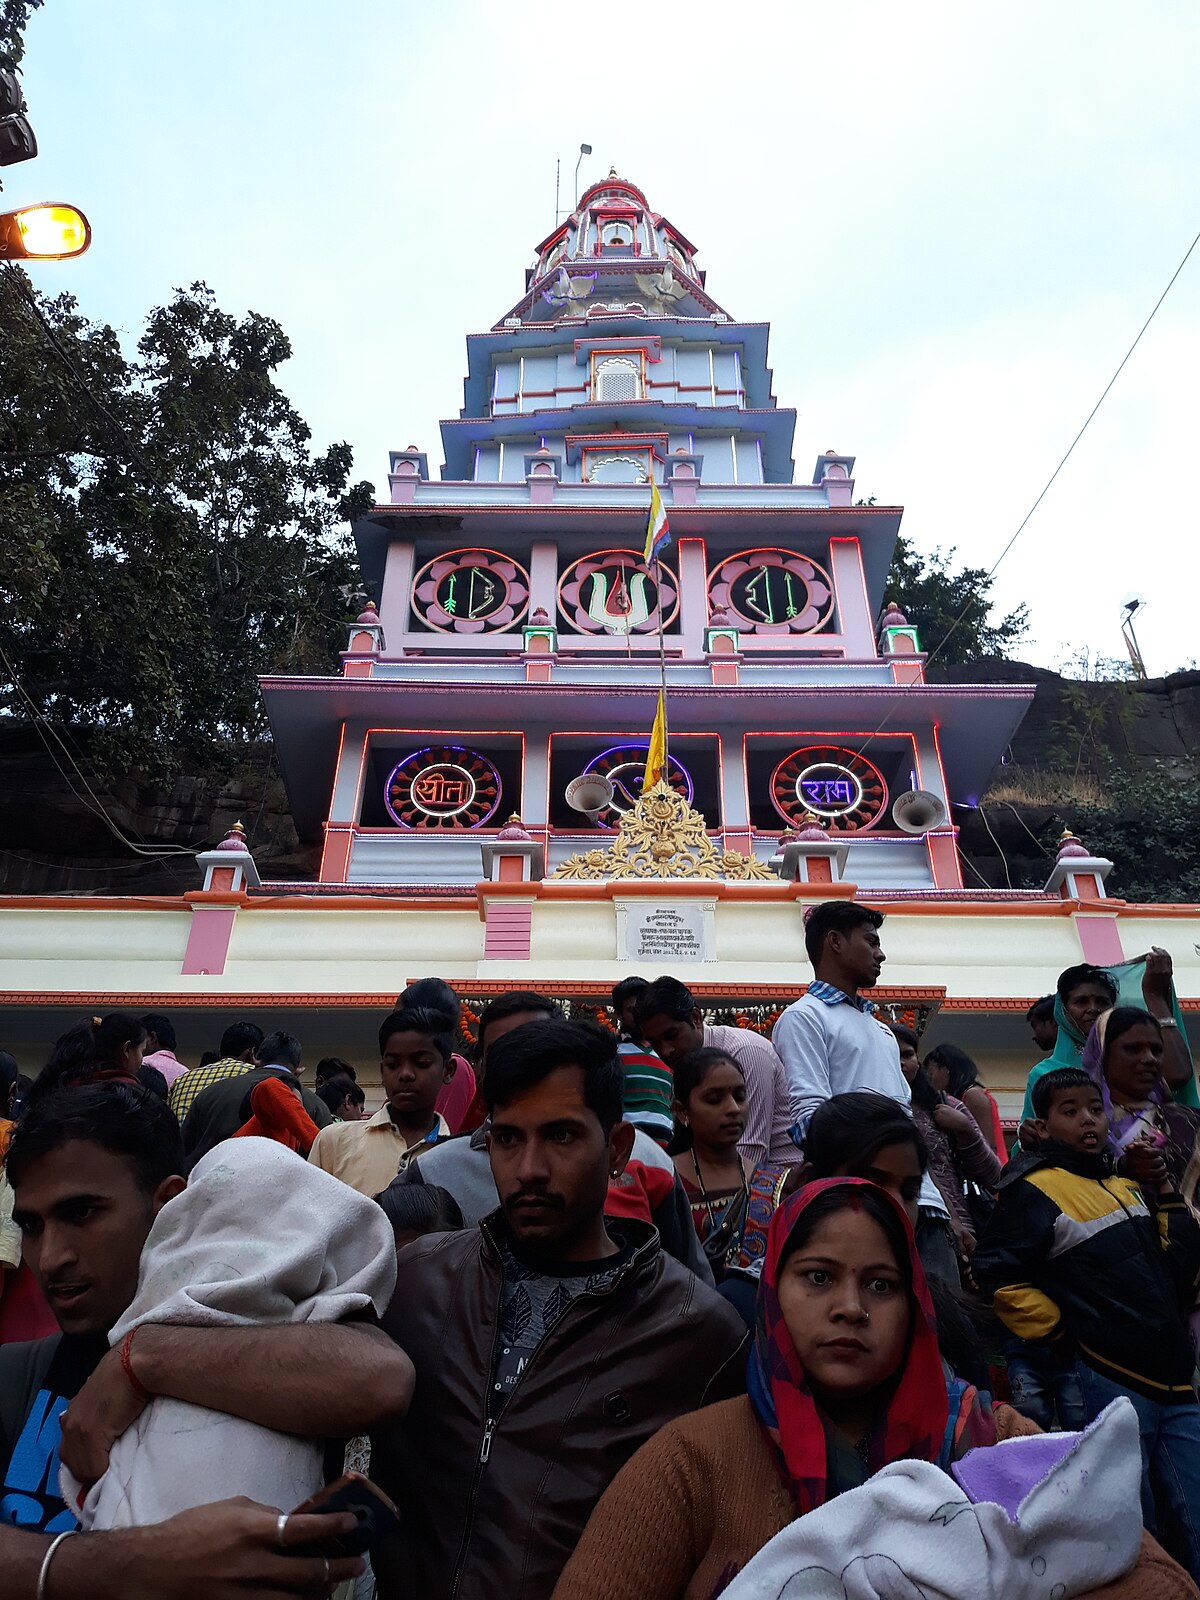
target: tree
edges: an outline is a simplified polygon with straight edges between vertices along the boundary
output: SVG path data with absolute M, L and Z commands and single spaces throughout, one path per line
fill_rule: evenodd
M 92 753 L 108 776 L 129 768 L 162 774 L 227 764 L 240 745 L 266 731 L 258 672 L 328 670 L 344 639 L 356 577 L 345 522 L 372 502 L 371 484 L 348 487 L 352 456 L 345 442 L 314 454 L 309 430 L 272 378 L 291 350 L 279 324 L 253 312 L 241 320 L 220 310 L 205 284 L 196 283 L 151 314 L 134 358 L 126 358 L 112 329 L 86 320 L 70 295 L 39 297 L 22 272 L 0 273 L 0 385 L 12 401 L 0 421 L 0 532 L 10 559 L 0 573 L 0 635 L 17 680 L 0 693 L 0 710 L 90 732 Z
M 1022 603 L 997 622 L 992 620 L 992 579 L 985 569 L 968 567 L 950 570 L 955 551 L 936 549 L 928 558 L 917 552 L 911 542 L 901 535 L 897 539 L 887 586 L 888 599 L 896 601 L 918 632 L 925 651 L 937 652 L 937 660 L 945 664 L 970 662 L 982 658 L 1008 655 L 1012 645 L 1025 635 L 1028 625 L 1028 607 Z
M 1162 765 L 1135 768 L 1111 764 L 1104 774 L 1102 803 L 1066 808 L 1066 819 L 1093 854 L 1113 860 L 1115 867 L 1108 891 L 1132 902 L 1194 902 L 1200 899 L 1200 841 L 1195 824 L 1200 811 L 1200 763 L 1193 757 L 1184 772 Z
M 24 32 L 33 11 L 41 7 L 43 0 L 0 0 L 0 67 L 16 68 L 22 59 L 24 48 Z

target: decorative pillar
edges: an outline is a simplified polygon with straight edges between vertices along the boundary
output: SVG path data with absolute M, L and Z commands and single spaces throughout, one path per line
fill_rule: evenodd
M 534 455 L 527 472 L 526 480 L 529 492 L 530 504 L 534 506 L 545 506 L 553 503 L 558 480 L 555 459 L 548 448 L 542 447 Z
M 1065 901 L 1074 902 L 1073 920 L 1084 960 L 1096 965 L 1107 965 L 1125 960 L 1117 917 L 1111 910 L 1100 913 L 1101 902 L 1107 901 L 1105 881 L 1113 866 L 1110 860 L 1091 855 L 1086 846 L 1068 829 L 1063 829 L 1055 864 L 1045 886 L 1046 893 L 1056 893 Z
M 261 880 L 246 842 L 245 830 L 239 820 L 215 849 L 197 854 L 196 861 L 205 873 L 202 889 L 185 895 L 193 913 L 181 969 L 182 975 L 215 976 L 224 972 L 231 937 L 239 906 L 247 902 L 246 887 L 260 888 Z
M 708 576 L 706 546 L 703 539 L 694 537 L 679 537 L 678 542 L 679 605 L 677 624 L 685 660 L 698 661 L 704 657 L 704 634 L 708 619 Z
M 539 881 L 545 875 L 545 850 L 524 827 L 520 817 L 515 813 L 493 839 L 481 843 L 482 864 L 485 878 L 494 882 Z
M 392 452 L 389 479 L 392 504 L 411 504 L 415 499 L 415 491 L 417 482 L 428 479 L 428 467 L 426 457 L 417 446 L 411 445 L 404 451 Z
M 486 883 L 480 885 L 481 912 L 485 923 L 484 961 L 528 961 L 531 951 L 533 898 L 488 895 Z M 487 882 L 499 884 L 531 883 L 545 875 L 545 848 L 533 839 L 515 814 L 493 840 L 480 845 L 483 868 Z
M 835 537 L 830 539 L 830 566 L 835 588 L 840 629 L 847 658 L 876 660 L 875 631 L 866 589 L 860 540 L 856 537 Z
M 880 622 L 878 641 L 880 654 L 891 659 L 893 681 L 900 684 L 924 682 L 923 663 L 919 660 L 920 646 L 917 630 L 908 623 L 908 619 L 895 602 L 890 602 Z
M 545 609 L 539 605 L 531 613 L 523 631 L 524 651 L 523 658 L 525 665 L 527 682 L 551 682 L 558 646 L 558 633 Z
M 739 635 L 735 620 L 724 608 L 718 607 L 710 616 L 705 632 L 705 653 L 710 666 L 711 680 L 714 686 L 729 687 L 738 685 L 740 672 Z
M 372 601 L 366 600 L 362 610 L 350 628 L 347 650 L 342 653 L 342 663 L 343 675 L 348 678 L 368 677 L 372 675 L 375 660 L 384 652 L 385 640 L 381 619 Z
M 853 503 L 854 481 L 852 475 L 855 457 L 842 457 L 831 448 L 818 458 L 814 472 L 813 482 L 825 489 L 828 505 L 831 509 L 850 507 Z
M 1098 901 L 1106 898 L 1105 880 L 1115 864 L 1110 860 L 1092 856 L 1086 847 L 1069 829 L 1064 829 L 1056 856 L 1055 865 L 1045 886 L 1046 893 L 1058 893 L 1063 900 Z
M 843 880 L 849 850 L 848 844 L 830 837 L 811 813 L 799 829 L 784 831 L 779 840 L 781 851 L 769 862 L 785 881 L 813 884 L 830 884 Z

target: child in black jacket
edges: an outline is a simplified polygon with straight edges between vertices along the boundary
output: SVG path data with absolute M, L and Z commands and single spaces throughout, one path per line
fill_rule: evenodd
M 1196 1356 L 1188 1324 L 1200 1281 L 1200 1226 L 1170 1184 L 1161 1157 L 1143 1162 L 1148 1178 L 1142 1185 L 1116 1174 L 1106 1148 L 1107 1120 L 1099 1090 L 1086 1073 L 1070 1067 L 1045 1075 L 1034 1088 L 1035 1127 L 1043 1142 L 1036 1156 L 1017 1158 L 1002 1179 L 997 1206 L 972 1259 L 973 1272 L 982 1288 L 994 1290 L 994 1311 L 1018 1338 L 1074 1352 L 1089 1421 L 1118 1395 L 1127 1395 L 1138 1413 L 1143 1455 L 1143 1511 L 1148 1529 L 1155 1527 L 1153 1486 L 1170 1509 L 1184 1564 L 1200 1579 L 1200 1411 L 1194 1387 Z

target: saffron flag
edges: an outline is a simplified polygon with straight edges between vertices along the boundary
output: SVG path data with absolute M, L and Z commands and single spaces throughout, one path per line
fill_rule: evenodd
M 660 688 L 656 714 L 650 737 L 650 741 L 645 764 L 642 792 L 646 792 L 665 777 L 667 753 L 666 748 L 666 724 L 664 695 Z
M 667 519 L 656 483 L 651 481 L 651 492 L 650 513 L 644 551 L 644 560 L 647 565 L 659 556 L 670 541 L 670 533 Z

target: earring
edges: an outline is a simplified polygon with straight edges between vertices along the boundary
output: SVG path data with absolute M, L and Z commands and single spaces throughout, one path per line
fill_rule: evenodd
M 615 1179 L 619 1176 L 618 1169 L 614 1168 L 611 1171 L 611 1177 Z

